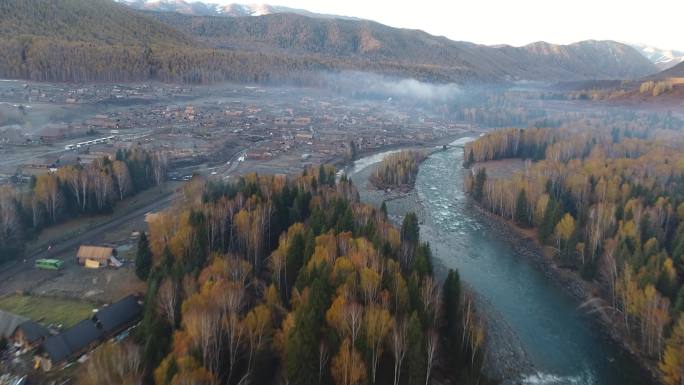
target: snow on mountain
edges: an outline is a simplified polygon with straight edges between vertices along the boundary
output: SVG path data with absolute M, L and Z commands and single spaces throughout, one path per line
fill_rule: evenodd
M 337 18 L 352 19 L 352 18 L 334 15 L 319 14 L 300 9 L 291 8 L 282 6 L 274 6 L 266 4 L 241 4 L 235 3 L 229 4 L 211 3 L 207 3 L 199 1 L 185 0 L 114 0 L 136 9 L 169 12 L 173 12 L 201 16 L 213 16 L 236 17 L 259 16 L 280 13 L 292 13 L 310 17 L 323 18 Z
M 639 52 L 653 63 L 661 70 L 665 70 L 675 66 L 684 61 L 684 52 L 680 51 L 663 49 L 647 45 L 635 44 L 630 44 Z

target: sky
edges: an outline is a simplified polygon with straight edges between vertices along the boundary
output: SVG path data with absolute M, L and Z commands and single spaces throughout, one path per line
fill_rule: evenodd
M 350 16 L 373 20 L 395 27 L 420 29 L 432 34 L 445 36 L 453 40 L 468 41 L 483 44 L 508 44 L 518 46 L 541 40 L 558 44 L 566 44 L 586 39 L 608 40 L 651 45 L 665 49 L 675 49 L 684 51 L 684 0 L 476 0 L 411 0 L 256 0 L 264 3 L 304 9 L 314 12 Z M 206 2 L 241 2 L 234 0 L 206 0 Z

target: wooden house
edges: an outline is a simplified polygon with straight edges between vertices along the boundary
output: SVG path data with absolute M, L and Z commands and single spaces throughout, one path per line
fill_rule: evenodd
M 99 268 L 109 266 L 119 266 L 120 262 L 116 258 L 116 252 L 114 248 L 110 247 L 91 246 L 81 245 L 76 256 L 79 264 L 88 268 Z

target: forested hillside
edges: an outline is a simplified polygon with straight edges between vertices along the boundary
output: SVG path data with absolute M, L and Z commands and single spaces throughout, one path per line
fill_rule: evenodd
M 437 82 L 471 83 L 476 82 L 499 83 L 522 79 L 543 81 L 638 78 L 656 72 L 655 66 L 631 47 L 611 41 L 585 42 L 562 46 L 540 43 L 522 47 L 490 47 L 433 36 L 421 31 L 392 28 L 375 22 L 348 19 L 314 18 L 291 14 L 281 14 L 239 18 L 190 16 L 176 13 L 137 11 L 109 0 L 6 0 L 0 3 L 0 76 L 41 81 L 136 81 L 154 79 L 167 82 L 186 82 L 205 83 L 223 81 L 258 82 L 278 82 L 283 81 L 313 83 L 320 71 L 360 70 Z
M 672 385 L 682 384 L 684 372 L 684 232 L 684 139 L 678 131 L 629 128 L 595 129 L 589 130 L 563 129 L 508 129 L 489 134 L 464 147 L 465 165 L 473 168 L 473 172 L 467 180 L 465 188 L 483 207 L 522 226 L 535 228 L 540 241 L 552 249 L 559 264 L 578 271 L 584 279 L 599 282 L 607 305 L 607 313 L 620 323 L 639 351 L 647 358 L 659 362 L 665 382 Z M 492 178 L 479 162 L 508 158 L 522 158 L 536 161 L 523 170 L 509 177 Z
M 97 42 L 104 42 L 108 44 L 139 45 L 166 45 L 189 44 L 193 41 L 175 29 L 133 12 L 125 6 L 105 0 L 33 0 L 11 1 L 5 0 L 0 3 L 0 34 L 4 37 L 39 36 L 57 38 L 68 41 Z
M 217 50 L 207 47 L 173 28 L 109 0 L 13 0 L 0 2 L 0 28 L 3 38 L 0 42 L 0 76 L 41 81 L 69 81 L 78 82 L 101 81 L 136 81 L 153 79 L 169 82 L 207 83 L 221 81 L 266 82 L 271 80 L 294 79 L 306 72 L 314 72 L 329 68 L 329 64 L 315 59 L 287 57 L 240 51 Z
M 81 384 L 113 384 L 125 374 L 128 383 L 139 383 L 142 377 L 152 378 L 155 384 L 268 384 L 279 382 L 294 384 L 425 384 L 433 378 L 466 384 L 487 383 L 478 373 L 483 357 L 484 326 L 478 322 L 469 296 L 461 292 L 458 274 L 451 270 L 441 287 L 433 275 L 430 246 L 420 241 L 417 216 L 408 214 L 400 231 L 392 226 L 383 212 L 360 203 L 354 186 L 344 177 L 336 184 L 334 169 L 326 166 L 291 180 L 281 177 L 249 175 L 232 184 L 194 180 L 185 185 L 180 204 L 156 216 L 150 223 L 149 237 L 140 239 L 139 256 L 151 256 L 151 269 L 139 269 L 148 282 L 145 316 L 137 331 L 138 347 L 115 346 L 98 351 L 80 372 Z M 143 365 L 123 374 L 109 369 L 106 363 L 120 356 L 124 348 L 138 353 Z M 139 266 L 150 258 L 139 258 Z

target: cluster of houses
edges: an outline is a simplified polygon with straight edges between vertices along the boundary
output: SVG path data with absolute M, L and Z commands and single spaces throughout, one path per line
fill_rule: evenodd
M 83 103 L 92 103 L 115 99 L 151 99 L 155 98 L 191 94 L 192 88 L 183 88 L 175 86 L 158 86 L 150 84 L 95 84 L 87 86 L 80 86 L 52 85 L 44 83 L 32 83 L 10 82 L 0 90 L 0 98 L 7 100 L 29 102 L 78 104 Z
M 138 296 L 130 295 L 121 300 L 103 308 L 94 313 L 92 317 L 81 321 L 75 325 L 60 332 L 56 333 L 36 322 L 8 312 L 0 311 L 0 337 L 4 338 L 21 353 L 34 352 L 34 368 L 48 371 L 79 358 L 103 342 L 121 334 L 137 324 L 142 316 L 143 307 Z

